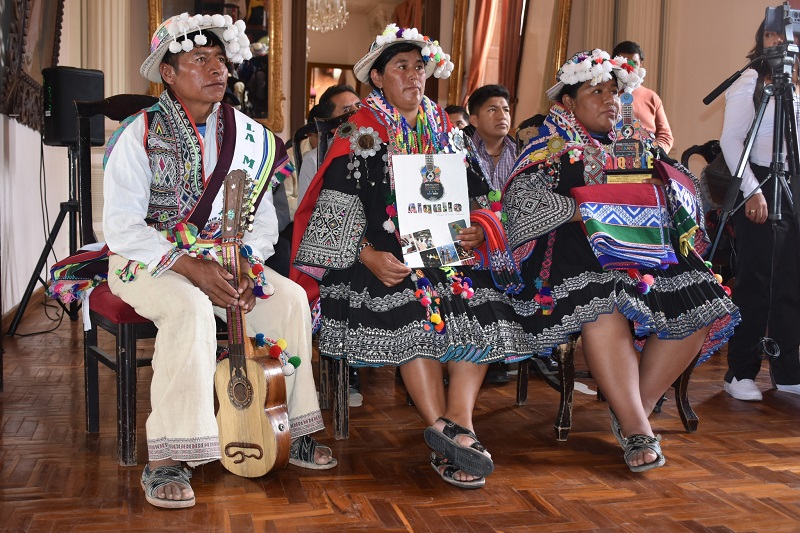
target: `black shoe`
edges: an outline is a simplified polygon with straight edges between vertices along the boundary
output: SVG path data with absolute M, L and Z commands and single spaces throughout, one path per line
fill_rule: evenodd
M 490 363 L 485 379 L 486 383 L 499 384 L 507 383 L 510 381 L 510 377 L 506 369 L 506 365 L 502 363 Z

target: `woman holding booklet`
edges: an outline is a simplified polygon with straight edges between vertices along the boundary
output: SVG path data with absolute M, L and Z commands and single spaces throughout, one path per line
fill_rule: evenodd
M 399 222 L 395 182 L 411 179 L 424 196 L 414 214 L 407 213 L 410 201 L 399 202 L 408 216 L 426 216 L 428 204 L 443 206 L 449 185 L 433 157 L 424 157 L 412 175 L 402 170 L 410 154 L 455 154 L 466 155 L 463 138 L 440 107 L 423 95 L 427 77 L 448 77 L 453 65 L 438 45 L 414 29 L 399 28 L 392 23 L 373 43 L 368 54 L 353 67 L 356 77 L 374 88 L 357 113 L 338 129 L 333 144 L 296 215 L 297 239 L 294 279 L 305 287 L 312 302 L 318 293 L 321 313 L 320 350 L 327 357 L 346 358 L 349 364 L 359 366 L 400 365 L 401 377 L 426 425 L 425 440 L 435 450 L 430 457 L 431 466 L 447 482 L 463 488 L 481 488 L 494 467 L 491 456 L 479 442 L 473 428 L 472 413 L 488 362 L 528 358 L 532 353 L 506 294 L 496 288 L 490 273 L 466 266 L 438 267 L 406 266 L 401 243 L 412 238 Z M 489 188 L 483 177 L 469 166 L 463 182 L 474 209 L 489 207 Z M 457 230 L 458 246 L 467 251 L 483 245 L 486 233 L 474 225 Z M 433 247 L 425 250 L 428 265 L 439 249 L 451 250 L 450 243 L 432 242 Z M 447 391 L 443 383 L 444 364 L 450 377 Z
M 630 107 L 633 91 L 645 74 L 622 57 L 611 59 L 606 52 L 595 50 L 577 53 L 558 71 L 557 84 L 546 92 L 553 103 L 546 121 L 518 158 L 503 197 L 510 245 L 521 263 L 525 288 L 516 298 L 515 306 L 536 352 L 545 353 L 580 332 L 584 355 L 592 376 L 610 405 L 613 433 L 624 450 L 625 464 L 636 473 L 665 464 L 659 442 L 647 419 L 661 396 L 699 352 L 705 357 L 726 342 L 740 315 L 697 251 L 704 248 L 703 222 L 694 179 L 684 168 L 663 162 L 650 133 L 642 130 L 624 105 L 620 126 L 620 101 Z

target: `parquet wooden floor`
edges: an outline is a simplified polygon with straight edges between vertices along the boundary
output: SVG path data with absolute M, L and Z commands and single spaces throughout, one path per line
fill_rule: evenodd
M 351 439 L 334 442 L 329 429 L 320 439 L 332 446 L 341 465 L 331 471 L 310 471 L 292 467 L 253 481 L 228 474 L 216 463 L 195 469 L 193 483 L 198 505 L 186 511 L 163 511 L 146 504 L 139 482 L 142 466 L 123 468 L 115 460 L 115 407 L 113 373 L 101 367 L 101 390 L 104 395 L 99 436 L 85 434 L 81 325 L 65 321 L 54 333 L 33 337 L 5 338 L 5 390 L 0 395 L 2 438 L 0 445 L 0 530 L 13 532 L 74 531 L 418 531 L 447 532 L 476 531 L 800 531 L 800 397 L 768 391 L 762 403 L 740 403 L 721 391 L 724 361 L 718 356 L 695 370 L 689 395 L 700 418 L 699 433 L 685 434 L 670 397 L 662 413 L 653 415 L 653 427 L 662 434 L 667 466 L 644 474 L 629 473 L 610 430 L 606 406 L 593 396 L 576 392 L 573 430 L 567 443 L 556 442 L 552 429 L 558 394 L 534 377 L 527 407 L 514 406 L 515 385 L 485 386 L 476 410 L 476 430 L 495 457 L 496 470 L 482 490 L 465 491 L 444 484 L 430 467 L 420 421 L 390 368 L 365 370 L 362 374 L 364 405 L 351 410 Z M 146 461 L 143 430 L 148 408 L 149 368 L 139 369 L 139 461 Z M 31 306 L 19 332 L 45 329 L 48 325 L 39 306 Z M 768 372 L 761 372 L 760 386 L 768 388 Z

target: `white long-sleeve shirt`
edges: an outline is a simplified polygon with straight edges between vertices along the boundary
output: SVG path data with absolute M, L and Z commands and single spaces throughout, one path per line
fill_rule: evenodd
M 317 171 L 317 149 L 313 148 L 307 152 L 303 157 L 302 163 L 298 179 L 297 205 L 299 206 L 313 179 Z
M 104 185 L 103 233 L 110 250 L 128 259 L 144 263 L 152 273 L 157 272 L 157 268 L 164 257 L 173 252 L 175 246 L 159 231 L 147 225 L 146 218 L 149 204 L 152 173 L 143 143 L 145 133 L 144 116 L 140 115 L 121 133 L 106 163 Z M 263 196 L 253 222 L 253 231 L 244 233 L 243 242 L 252 248 L 254 256 L 263 260 L 273 255 L 278 236 L 278 223 L 271 191 L 267 191 Z M 206 179 L 210 177 L 217 162 L 218 152 L 216 144 L 217 105 L 208 119 L 203 141 L 203 162 Z M 211 209 L 210 221 L 220 220 L 223 206 L 223 188 L 220 188 Z
M 726 162 L 732 174 L 736 171 L 744 146 L 745 139 L 754 119 L 756 110 L 753 99 L 758 75 L 754 69 L 748 69 L 728 89 L 725 94 L 726 100 L 723 129 L 720 139 L 720 144 Z M 770 98 L 756 135 L 748 161 L 760 166 L 769 167 L 772 160 L 775 100 Z M 746 196 L 758 187 L 758 181 L 747 164 L 742 175 L 741 191 Z M 798 112 L 798 95 L 795 94 L 794 103 L 796 116 Z

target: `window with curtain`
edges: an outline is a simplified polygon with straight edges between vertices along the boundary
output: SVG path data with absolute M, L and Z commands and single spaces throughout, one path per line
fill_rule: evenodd
M 516 89 L 519 67 L 520 51 L 523 45 L 524 21 L 526 17 L 529 2 L 525 0 L 476 0 L 473 33 L 472 59 L 468 69 L 467 86 L 464 103 L 476 88 L 489 84 L 501 84 L 507 88 L 511 96 L 511 107 L 516 101 Z

